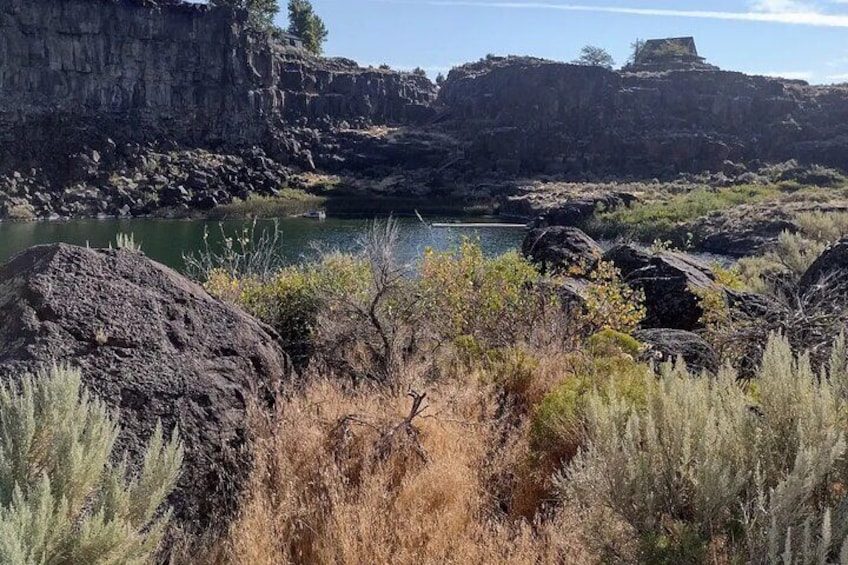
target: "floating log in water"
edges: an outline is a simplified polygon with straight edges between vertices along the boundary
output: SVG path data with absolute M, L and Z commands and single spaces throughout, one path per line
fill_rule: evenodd
M 530 225 L 526 224 L 500 223 L 432 223 L 430 227 L 437 228 L 499 228 L 522 229 L 528 229 Z

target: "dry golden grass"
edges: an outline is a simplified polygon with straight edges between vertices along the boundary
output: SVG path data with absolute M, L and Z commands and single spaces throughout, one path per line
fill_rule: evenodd
M 256 415 L 256 463 L 240 518 L 234 523 L 214 562 L 262 565 L 293 563 L 313 564 L 500 563 L 595 563 L 579 536 L 576 518 L 566 509 L 550 510 L 529 523 L 515 516 L 516 496 L 522 489 L 521 472 L 528 455 L 525 424 L 505 425 L 504 408 L 493 389 L 469 380 L 429 386 L 425 410 L 407 425 L 412 399 L 373 388 L 349 392 L 334 382 L 319 380 L 282 400 L 274 417 Z

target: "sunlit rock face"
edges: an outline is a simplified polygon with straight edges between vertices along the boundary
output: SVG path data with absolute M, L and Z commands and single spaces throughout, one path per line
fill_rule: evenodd
M 7 152 L 14 146 L 16 156 L 57 144 L 56 133 L 63 133 L 63 143 L 78 145 L 104 137 L 135 141 L 165 137 L 183 143 L 242 145 L 267 142 L 276 131 L 292 125 L 313 125 L 345 122 L 372 123 L 414 123 L 426 119 L 436 90 L 427 77 L 378 69 L 364 69 L 345 59 L 322 59 L 245 31 L 243 15 L 203 5 L 135 0 L 0 0 L 0 141 Z
M 449 127 L 460 132 L 474 132 L 470 152 L 479 168 L 530 173 L 667 175 L 683 171 L 721 170 L 728 162 L 745 163 L 778 161 L 794 158 L 848 169 L 848 87 L 816 87 L 800 82 L 727 72 L 705 64 L 649 70 L 616 71 L 523 57 L 493 58 L 454 69 L 439 94 L 439 104 L 450 109 Z

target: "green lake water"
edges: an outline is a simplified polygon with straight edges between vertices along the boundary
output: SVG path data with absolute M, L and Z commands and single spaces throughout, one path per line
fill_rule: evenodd
M 0 264 L 17 253 L 33 245 L 60 242 L 93 247 L 107 247 L 119 232 L 132 233 L 146 255 L 173 268 L 183 269 L 182 254 L 196 251 L 203 246 L 204 231 L 208 230 L 211 243 L 221 239 L 221 227 L 231 235 L 250 223 L 241 220 L 220 222 L 216 221 L 143 219 L 125 220 L 92 220 L 54 222 L 0 223 Z M 299 262 L 316 254 L 316 249 L 349 251 L 357 248 L 359 238 L 370 224 L 370 220 L 329 218 L 322 221 L 303 218 L 286 218 L 278 220 L 283 234 L 280 251 L 287 262 Z M 432 228 L 413 218 L 399 218 L 400 231 L 399 254 L 402 260 L 413 260 L 419 257 L 426 247 L 442 250 L 454 246 L 465 236 L 478 238 L 485 252 L 492 256 L 519 247 L 526 232 L 520 229 L 494 228 Z M 259 221 L 256 230 L 267 229 L 272 225 L 270 221 Z M 427 218 L 432 221 L 445 221 L 445 218 Z M 463 222 L 472 222 L 476 220 L 464 218 Z

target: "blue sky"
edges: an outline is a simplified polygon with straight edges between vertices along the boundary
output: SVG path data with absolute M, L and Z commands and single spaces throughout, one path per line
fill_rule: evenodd
M 346 56 L 364 65 L 385 63 L 397 68 L 424 67 L 432 76 L 453 66 L 480 58 L 488 53 L 527 55 L 569 61 L 577 56 L 581 47 L 590 44 L 606 48 L 620 65 L 627 58 L 633 39 L 694 35 L 700 54 L 723 69 L 803 79 L 815 83 L 848 82 L 848 0 L 576 0 L 572 2 L 556 0 L 311 0 L 316 11 L 324 20 L 330 32 L 325 51 L 328 56 Z M 284 11 L 277 22 L 286 26 Z

